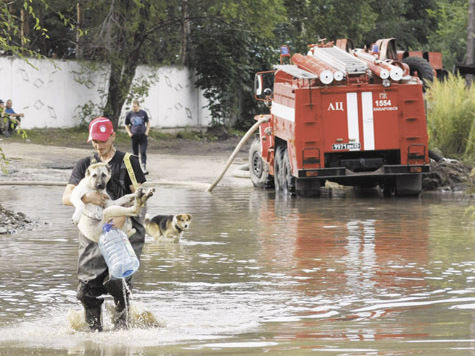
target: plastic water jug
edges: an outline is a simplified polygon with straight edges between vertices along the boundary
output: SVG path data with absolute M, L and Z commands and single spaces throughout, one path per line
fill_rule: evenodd
M 138 270 L 139 266 L 139 261 L 126 234 L 121 230 L 116 228 L 111 224 L 105 224 L 99 240 L 99 247 L 109 269 L 109 272 L 112 277 L 119 278 L 124 278 L 130 276 Z

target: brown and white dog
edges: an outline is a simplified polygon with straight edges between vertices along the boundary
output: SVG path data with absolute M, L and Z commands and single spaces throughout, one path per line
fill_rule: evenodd
M 73 190 L 71 194 L 71 201 L 75 209 L 72 220 L 78 227 L 82 234 L 92 241 L 97 242 L 101 234 L 103 225 L 113 218 L 123 216 L 130 217 L 139 215 L 146 202 L 153 194 L 155 190 L 153 188 L 145 190 L 139 187 L 135 193 L 126 195 L 116 200 L 107 199 L 106 208 L 96 205 L 82 202 L 82 197 L 89 192 L 99 192 L 107 195 L 106 186 L 111 176 L 111 169 L 109 165 L 101 162 L 90 165 L 87 169 L 85 176 Z M 126 222 L 122 229 L 130 237 L 135 231 L 129 218 L 127 218 Z
M 191 214 L 163 215 L 157 215 L 152 217 L 147 214 L 145 217 L 144 223 L 147 234 L 153 237 L 157 240 L 166 240 L 176 242 L 178 242 L 182 235 L 184 231 L 188 229 L 190 226 L 192 218 Z

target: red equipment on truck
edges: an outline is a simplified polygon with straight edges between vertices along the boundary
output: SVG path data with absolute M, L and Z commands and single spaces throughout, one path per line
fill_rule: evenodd
M 255 84 L 256 98 L 266 101 L 270 106 L 270 114 L 255 116 L 256 120 L 270 116 L 270 121 L 259 126 L 259 137 L 252 143 L 249 154 L 251 180 L 256 187 L 269 188 L 274 186 L 276 190 L 307 195 L 317 193 L 326 180 L 344 185 L 368 187 L 379 185 L 386 195 L 414 195 L 420 193 L 422 186 L 422 173 L 429 172 L 428 142 L 422 85 L 419 78 L 411 76 L 408 65 L 396 60 L 380 60 L 376 54 L 362 50 L 353 50 L 349 53 L 331 44 L 310 45 L 308 55 L 294 54 L 291 59 L 293 64 L 275 66 L 275 71 L 256 73 Z

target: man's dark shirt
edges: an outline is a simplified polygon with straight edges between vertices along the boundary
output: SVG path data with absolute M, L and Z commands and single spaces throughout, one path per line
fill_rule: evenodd
M 149 120 L 147 113 L 143 110 L 140 109 L 138 112 L 131 111 L 126 115 L 125 124 L 129 126 L 133 135 L 141 135 L 145 134 L 146 130 L 146 124 Z

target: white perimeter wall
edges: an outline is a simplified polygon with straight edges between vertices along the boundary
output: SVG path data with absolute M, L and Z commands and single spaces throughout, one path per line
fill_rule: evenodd
M 107 93 L 108 83 L 108 69 L 99 69 L 92 73 L 88 72 L 77 61 L 45 60 L 29 60 L 34 67 L 20 59 L 9 57 L 0 57 L 0 100 L 13 99 L 13 109 L 18 113 L 22 112 L 26 115 L 22 120 L 22 127 L 26 129 L 53 127 L 71 127 L 79 125 L 81 119 L 79 107 L 89 102 L 97 104 L 105 104 L 105 96 L 99 93 Z M 136 78 L 147 77 L 153 73 L 156 79 L 149 90 L 148 96 L 143 100 L 142 106 L 149 114 L 152 126 L 159 128 L 195 127 L 207 127 L 212 119 L 206 107 L 206 100 L 199 89 L 194 87 L 192 74 L 187 68 L 169 67 L 154 68 L 142 66 L 137 69 Z M 120 123 L 123 123 L 126 110 L 125 104 L 121 116 Z

